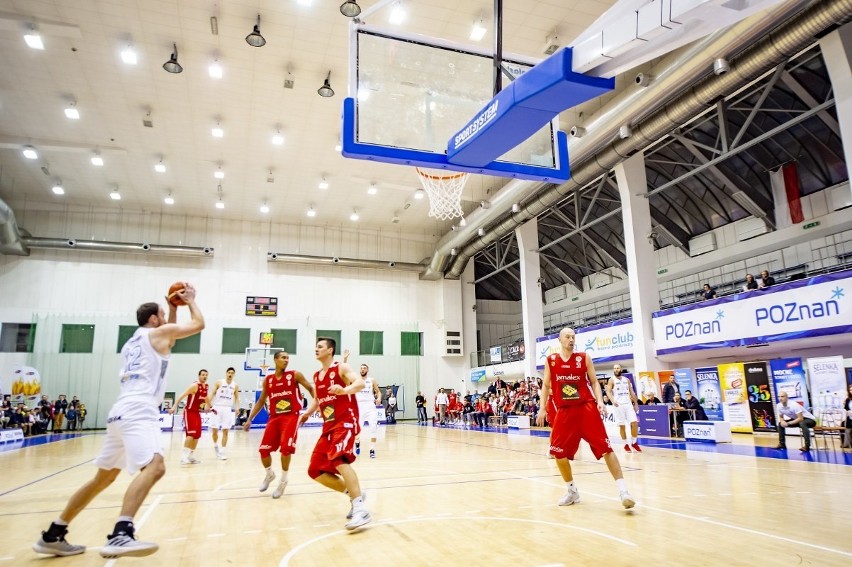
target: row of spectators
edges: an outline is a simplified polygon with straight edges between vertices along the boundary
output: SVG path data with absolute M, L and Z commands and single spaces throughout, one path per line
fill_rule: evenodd
M 499 378 L 490 384 L 485 394 L 480 394 L 477 389 L 474 393 L 462 397 L 453 390 L 440 389 L 435 399 L 435 421 L 441 424 L 461 424 L 481 427 L 486 425 L 490 417 L 495 416 L 500 418 L 501 423 L 506 421 L 506 417 L 514 415 L 527 416 L 534 420 L 539 408 L 540 398 L 541 378 L 527 378 L 508 384 Z
M 768 288 L 776 283 L 774 278 L 769 274 L 768 270 L 763 270 L 760 276 L 760 280 L 756 280 L 752 274 L 746 274 L 745 278 L 745 282 L 743 286 L 743 291 L 749 291 Z M 711 287 L 709 283 L 704 283 L 702 294 L 705 300 L 715 299 L 717 296 L 715 289 Z
M 84 404 L 75 396 L 69 401 L 64 394 L 51 403 L 47 395 L 43 395 L 40 401 L 32 409 L 21 403 L 13 407 L 10 395 L 6 394 L 0 404 L 0 425 L 3 429 L 10 428 L 17 428 L 22 429 L 25 435 L 32 435 L 41 434 L 51 431 L 58 433 L 65 427 L 65 431 L 73 431 L 82 429 L 87 415 L 87 410 Z

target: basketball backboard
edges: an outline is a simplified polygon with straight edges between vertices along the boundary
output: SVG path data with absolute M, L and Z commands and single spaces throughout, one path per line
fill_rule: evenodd
M 280 348 L 264 347 L 251 347 L 246 349 L 246 355 L 244 365 L 244 370 L 251 371 L 258 371 L 263 377 L 270 367 L 274 369 L 274 362 L 273 358 L 276 352 L 284 350 Z
M 493 97 L 493 60 L 490 54 L 482 50 L 423 36 L 397 34 L 364 25 L 352 25 L 349 96 L 344 103 L 343 153 L 345 157 L 432 168 L 534 180 L 559 181 L 568 179 L 567 136 L 559 130 L 556 115 L 542 128 L 490 163 L 474 166 L 447 162 L 448 141 L 476 115 Z M 514 79 L 538 64 L 536 60 L 508 55 L 503 58 L 503 66 Z

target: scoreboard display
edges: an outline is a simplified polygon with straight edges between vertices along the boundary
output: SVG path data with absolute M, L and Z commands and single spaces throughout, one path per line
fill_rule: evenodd
M 278 303 L 276 297 L 268 297 L 248 296 L 246 299 L 246 307 L 245 314 L 248 316 L 277 316 L 277 311 Z

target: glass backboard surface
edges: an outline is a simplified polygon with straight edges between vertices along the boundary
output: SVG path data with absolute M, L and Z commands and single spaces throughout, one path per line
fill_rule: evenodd
M 449 139 L 493 98 L 493 60 L 490 55 L 465 50 L 457 46 L 428 43 L 434 38 L 412 37 L 399 37 L 361 27 L 356 31 L 354 67 L 350 95 L 356 98 L 356 137 L 358 142 L 380 146 L 418 150 L 446 154 Z M 501 156 L 496 161 L 557 168 L 555 153 L 554 121 Z M 503 65 L 515 78 L 533 67 L 535 62 L 506 58 Z M 504 85 L 510 80 L 504 76 Z

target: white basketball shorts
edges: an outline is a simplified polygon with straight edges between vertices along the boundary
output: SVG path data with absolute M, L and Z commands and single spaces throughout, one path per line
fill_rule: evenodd
M 212 429 L 229 430 L 234 427 L 235 419 L 234 412 L 231 406 L 212 406 L 215 411 L 210 413 L 209 427 Z
M 638 420 L 636 412 L 632 403 L 626 402 L 628 403 L 620 403 L 617 407 L 613 406 L 613 414 L 616 425 L 626 425 L 630 423 L 637 422 Z
M 358 404 L 359 414 L 359 421 L 362 426 L 368 425 L 368 430 L 371 438 L 375 437 L 378 429 L 378 414 L 375 405 L 367 403 L 369 404 Z
M 102 469 L 123 469 L 132 475 L 151 463 L 155 454 L 165 455 L 161 442 L 162 433 L 158 419 L 134 418 L 121 415 L 112 415 L 108 418 L 106 440 L 99 454 L 95 460 L 95 465 Z

